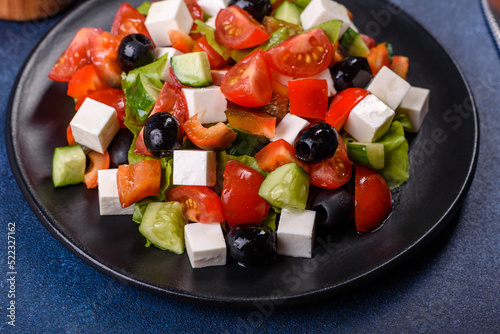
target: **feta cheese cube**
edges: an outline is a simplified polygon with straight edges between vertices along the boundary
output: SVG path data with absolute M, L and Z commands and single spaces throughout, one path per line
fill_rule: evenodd
M 316 212 L 311 210 L 297 211 L 283 208 L 281 213 L 277 231 L 277 254 L 295 257 L 311 258 L 312 256 L 314 243 L 314 225 Z
M 86 98 L 80 108 L 71 121 L 70 125 L 74 138 L 77 143 L 87 147 L 99 153 L 103 154 L 120 128 L 117 118 L 116 110 L 114 108 L 102 103 L 89 98 Z
M 132 215 L 134 212 L 134 206 L 130 206 L 126 208 L 122 208 L 119 199 L 118 191 L 117 186 L 117 177 L 116 177 L 118 169 L 107 169 L 105 170 L 98 170 L 98 193 L 99 201 L 100 215 Z
M 227 256 L 226 245 L 220 224 L 189 223 L 185 225 L 184 230 L 186 249 L 192 267 L 197 268 L 213 266 L 225 265 Z
M 205 13 L 215 18 L 220 10 L 221 9 L 226 8 L 230 0 L 197 0 L 198 4 L 202 9 Z
M 289 143 L 293 145 L 297 136 L 301 130 L 311 123 L 306 120 L 293 114 L 287 113 L 278 125 L 275 130 L 275 137 L 271 138 L 270 141 L 275 141 L 280 139 L 284 139 Z
M 273 81 L 275 81 L 283 85 L 288 87 L 288 81 L 294 80 L 294 78 L 282 74 L 274 70 L 272 70 L 272 77 Z
M 196 114 L 198 114 L 198 119 L 201 124 L 221 122 L 225 122 L 227 120 L 225 112 L 227 108 L 227 101 L 219 86 L 212 85 L 212 86 L 201 88 L 183 88 L 182 90 L 186 98 L 190 118 Z
M 173 150 L 173 185 L 188 185 L 209 186 L 214 186 L 216 182 L 216 166 L 217 162 L 216 153 L 212 151 L 190 150 Z
M 412 129 L 407 129 L 412 132 L 418 132 L 420 128 L 429 109 L 429 102 L 430 90 L 425 88 L 411 87 L 410 89 L 401 102 L 401 103 L 396 111 L 396 114 L 405 114 L 408 118 L 412 125 Z
M 332 20 L 340 20 L 344 22 L 340 30 L 339 37 L 341 37 L 349 27 L 354 30 L 358 31 L 354 24 L 351 21 L 346 7 L 334 1 L 328 0 L 312 0 L 303 11 L 300 16 L 303 29 L 307 30 L 324 22 Z
M 184 53 L 172 47 L 160 47 L 155 49 L 155 59 L 157 59 L 161 57 L 166 54 L 168 54 L 168 59 L 166 64 L 167 65 L 163 67 L 158 69 L 159 73 L 160 79 L 164 81 L 173 82 L 171 76 L 170 72 L 171 64 L 171 58 L 178 55 L 183 55 Z
M 409 90 L 411 86 L 410 84 L 386 66 L 383 66 L 381 70 L 379 71 L 368 85 L 366 89 L 376 96 L 392 109 L 395 110 L 399 105 Z
M 395 112 L 373 94 L 369 94 L 352 109 L 344 126 L 344 130 L 354 137 L 358 142 L 372 142 L 377 140 L 383 136 L 388 131 L 395 113 Z
M 170 46 L 171 42 L 168 33 L 169 30 L 180 30 L 189 33 L 193 23 L 193 20 L 187 7 L 184 0 L 165 0 L 163 1 L 153 2 L 146 18 L 145 25 L 153 40 L 156 46 Z

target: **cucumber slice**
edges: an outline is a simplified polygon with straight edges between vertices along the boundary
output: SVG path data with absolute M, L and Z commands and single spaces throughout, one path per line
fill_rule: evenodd
M 84 177 L 86 165 L 86 157 L 81 146 L 79 145 L 72 146 L 58 147 L 54 149 L 53 159 L 52 178 L 54 187 L 60 187 L 80 183 L 84 181 Z
M 171 57 L 171 66 L 176 77 L 182 84 L 195 87 L 202 87 L 207 86 L 213 83 L 208 56 L 205 52 L 194 52 Z
M 376 170 L 382 169 L 384 167 L 385 155 L 384 145 L 381 143 L 373 143 L 351 142 L 347 142 L 346 148 L 349 159 L 354 162 Z
M 302 210 L 306 208 L 307 201 L 309 190 L 309 176 L 300 166 L 293 162 L 282 166 L 271 172 L 262 183 L 258 193 L 262 197 L 268 201 L 271 205 L 275 207 Z
M 360 35 L 349 27 L 340 40 L 340 43 L 347 54 L 349 56 L 366 57 L 370 51 Z
M 185 248 L 184 235 L 184 227 L 187 222 L 183 214 L 182 205 L 178 202 L 153 202 L 148 204 L 147 208 L 142 219 L 139 229 L 140 233 L 148 240 L 146 246 L 152 244 L 163 250 L 168 250 L 178 254 L 182 254 Z
M 289 1 L 285 1 L 280 5 L 279 5 L 274 14 L 274 17 L 281 20 L 294 24 L 301 26 L 300 14 L 304 10 L 295 4 Z

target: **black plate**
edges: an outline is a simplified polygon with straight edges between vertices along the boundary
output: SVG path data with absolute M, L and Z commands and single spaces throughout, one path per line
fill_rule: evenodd
M 121 1 L 87 1 L 67 16 L 44 37 L 31 54 L 18 78 L 17 87 L 12 95 L 7 120 L 7 142 L 10 162 L 17 181 L 30 206 L 43 224 L 61 243 L 94 268 L 127 284 L 165 296 L 212 305 L 251 305 L 252 301 L 265 300 L 278 304 L 310 301 L 334 294 L 366 281 L 409 258 L 439 233 L 458 209 L 472 181 L 478 153 L 478 121 L 476 109 L 469 89 L 462 74 L 453 60 L 436 40 L 409 16 L 384 1 L 353 0 L 344 2 L 355 15 L 355 22 L 360 29 L 373 35 L 377 41 L 386 41 L 392 44 L 396 53 L 409 56 L 411 60 L 409 83 L 431 89 L 430 112 L 420 133 L 412 138 L 410 147 L 411 177 L 407 183 L 394 192 L 395 208 L 388 221 L 378 232 L 362 235 L 347 233 L 337 238 L 316 243 L 320 253 L 310 260 L 281 257 L 271 267 L 243 268 L 233 263 L 224 266 L 192 270 L 186 254 L 180 256 L 144 246 L 145 240 L 138 231 L 136 224 L 128 217 L 99 217 L 97 190 L 87 190 L 83 184 L 54 190 L 51 179 L 52 154 L 55 147 L 65 146 L 65 129 L 73 115 L 74 102 L 66 94 L 67 84 L 51 82 L 46 75 L 79 28 L 89 26 L 109 29 Z M 137 6 L 142 0 L 131 2 Z

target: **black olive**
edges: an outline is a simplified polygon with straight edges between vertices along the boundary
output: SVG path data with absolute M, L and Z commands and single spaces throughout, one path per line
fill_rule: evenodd
M 146 36 L 142 34 L 131 34 L 124 37 L 119 46 L 118 53 L 118 62 L 122 70 L 126 72 L 131 70 L 148 64 L 154 61 L 154 46 L 151 40 Z
M 228 253 L 231 258 L 242 264 L 252 264 L 254 265 L 265 264 L 271 261 L 276 255 L 276 232 L 268 226 L 256 223 L 237 224 L 231 228 L 226 236 L 226 241 L 228 249 Z
M 354 213 L 354 198 L 348 191 L 342 188 L 339 188 L 331 190 L 322 190 L 315 198 L 311 204 L 312 210 L 316 211 L 316 218 L 315 222 L 318 233 L 329 233 L 341 231 L 348 227 Z
M 365 88 L 366 86 L 372 78 L 372 73 L 367 59 L 363 57 L 347 57 L 336 63 L 330 68 L 330 71 L 335 85 L 335 89 L 339 92 L 348 88 Z
M 168 112 L 158 112 L 148 118 L 144 127 L 144 142 L 146 147 L 151 154 L 156 157 L 164 157 L 170 155 L 174 149 L 178 149 L 180 147 L 179 136 L 181 134 L 180 125 L 176 118 Z
M 313 123 L 302 130 L 297 137 L 295 143 L 296 157 L 302 161 L 309 164 L 316 164 L 333 157 L 338 146 L 338 142 L 339 138 L 336 130 L 329 124 L 322 122 L 320 123 Z
M 110 156 L 110 166 L 113 168 L 123 164 L 128 164 L 128 153 L 134 137 L 131 131 L 126 128 L 120 128 L 120 129 L 110 144 L 108 148 L 108 152 Z
M 248 12 L 253 18 L 261 23 L 265 15 L 270 15 L 272 9 L 272 5 L 270 0 L 231 0 L 228 5 L 228 6 L 232 5 L 236 5 L 241 8 Z

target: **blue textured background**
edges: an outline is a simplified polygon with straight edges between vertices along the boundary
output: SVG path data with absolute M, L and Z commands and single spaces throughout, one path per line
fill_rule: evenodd
M 255 333 L 268 332 L 327 332 L 424 333 L 428 332 L 481 333 L 500 331 L 500 290 L 499 285 L 500 223 L 499 157 L 500 127 L 500 69 L 499 57 L 481 11 L 479 0 L 402 0 L 396 2 L 439 39 L 455 58 L 467 77 L 476 99 L 481 125 L 480 156 L 475 178 L 462 209 L 453 223 L 419 255 L 394 271 L 368 285 L 332 300 L 300 307 L 259 312 L 255 309 L 243 310 L 203 307 L 169 300 L 124 285 L 98 272 L 81 261 L 55 240 L 39 222 L 26 203 L 13 178 L 6 154 L 5 135 L 0 136 L 0 218 L 0 332 L 50 333 L 227 332 Z M 58 16 L 34 22 L 15 23 L 0 20 L 0 132 L 5 133 L 5 118 L 9 96 L 17 74 L 31 49 L 49 28 L 61 18 Z M 10 221 L 16 223 L 17 268 L 16 297 L 16 328 L 7 325 L 7 225 Z

